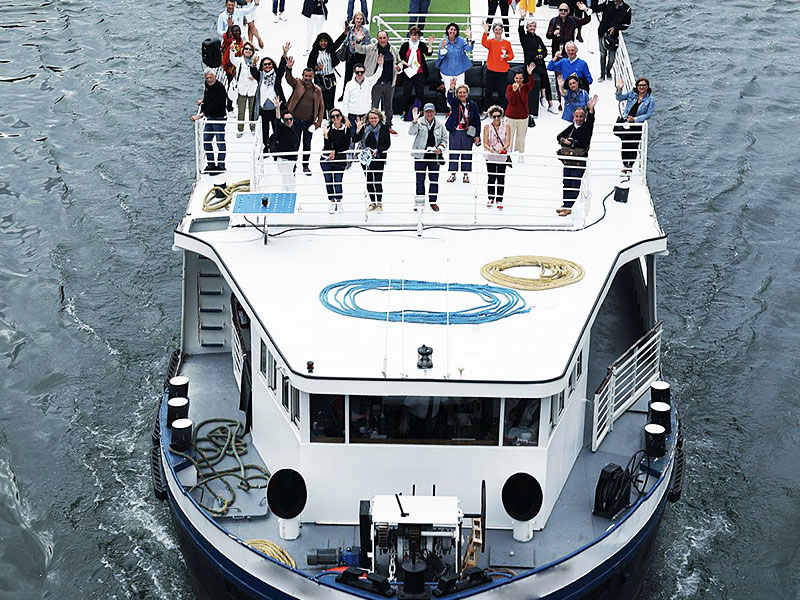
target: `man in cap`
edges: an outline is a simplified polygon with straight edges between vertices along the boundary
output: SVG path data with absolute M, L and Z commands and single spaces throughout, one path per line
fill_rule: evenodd
M 409 134 L 415 136 L 412 145 L 412 155 L 415 160 L 416 186 L 416 195 L 424 205 L 425 185 L 426 174 L 430 182 L 428 191 L 430 206 L 433 211 L 439 211 L 437 201 L 439 174 L 440 165 L 444 162 L 443 153 L 447 146 L 446 130 L 443 124 L 435 118 L 435 106 L 431 103 L 426 103 L 423 108 L 424 116 L 421 120 L 417 106 L 412 109 L 412 122 L 409 128 Z
M 560 4 L 558 8 L 558 16 L 551 18 L 546 34 L 546 38 L 552 40 L 552 53 L 562 50 L 567 42 L 575 40 L 576 32 L 580 26 L 590 23 L 591 19 L 590 15 L 586 14 L 587 6 L 582 2 L 577 2 L 576 6 L 584 12 L 584 18 L 579 18 L 570 15 L 571 11 L 570 6 L 566 3 Z

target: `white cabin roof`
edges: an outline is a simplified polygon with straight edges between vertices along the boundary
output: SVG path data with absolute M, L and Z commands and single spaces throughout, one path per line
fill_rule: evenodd
M 314 361 L 314 378 L 463 380 L 489 382 L 542 382 L 564 377 L 576 347 L 610 283 L 614 268 L 637 256 L 666 251 L 666 237 L 658 223 L 641 164 L 634 168 L 628 203 L 618 203 L 608 196 L 619 182 L 620 146 L 610 131 L 619 112 L 612 81 L 593 84 L 590 91 L 600 96 L 587 176 L 591 201 L 576 204 L 579 221 L 555 216 L 561 195 L 560 164 L 555 158 L 556 136 L 568 123 L 542 108 L 535 128 L 528 130 L 526 161 L 509 170 L 504 212 L 484 207 L 485 199 L 464 201 L 464 183 L 446 184 L 447 164 L 441 169 L 439 213 L 424 212 L 426 229 L 420 238 L 415 230 L 413 170 L 407 124 L 395 117 L 391 151 L 402 166 L 387 169 L 385 213 L 365 213 L 363 174 L 357 164 L 345 173 L 345 214 L 329 215 L 319 163 L 320 133 L 312 141 L 311 178 L 304 177 L 298 165 L 296 179 L 317 195 L 292 215 L 270 215 L 270 242 L 264 246 L 261 234 L 227 209 L 210 213 L 202 212 L 202 199 L 213 183 L 223 180 L 230 183 L 250 177 L 253 137 L 247 130 L 241 139 L 234 137 L 234 124 L 228 123 L 228 173 L 221 177 L 200 176 L 187 208 L 187 215 L 176 230 L 176 245 L 219 259 L 221 270 L 231 280 L 240 300 L 252 309 L 292 371 L 306 375 L 306 361 Z M 321 304 L 320 291 L 329 284 L 351 279 L 383 278 L 488 284 L 479 271 L 488 262 L 514 255 L 539 255 L 575 261 L 584 269 L 584 278 L 577 283 L 544 291 L 519 291 L 531 311 L 481 325 L 431 325 L 383 322 L 338 315 Z M 456 310 L 469 304 L 462 294 L 437 292 L 389 293 L 390 309 Z M 237 227 L 208 232 L 191 225 L 200 218 L 228 216 Z M 585 31 L 579 55 L 588 61 L 593 72 L 597 71 L 596 35 Z M 386 311 L 386 292 L 370 292 L 358 297 L 361 307 Z M 417 348 L 424 344 L 433 348 L 433 369 L 424 373 L 416 368 Z M 550 194 L 531 191 L 526 182 L 513 179 L 543 173 L 541 186 L 551 186 Z M 484 160 L 476 153 L 473 189 L 485 190 Z M 295 225 L 317 227 L 309 230 L 287 229 Z M 548 17 L 551 11 L 542 9 L 536 20 Z

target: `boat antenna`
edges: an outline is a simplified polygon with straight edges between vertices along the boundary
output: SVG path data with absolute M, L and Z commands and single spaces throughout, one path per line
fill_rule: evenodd
M 409 513 L 405 512 L 401 503 L 398 492 L 397 494 L 396 492 L 395 497 L 400 510 L 400 515 L 401 517 L 405 517 L 409 516 Z

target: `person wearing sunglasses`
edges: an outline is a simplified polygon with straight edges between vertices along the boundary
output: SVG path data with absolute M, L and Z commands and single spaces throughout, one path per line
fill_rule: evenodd
M 349 150 L 352 136 L 350 130 L 344 122 L 344 115 L 341 110 L 335 108 L 330 111 L 330 124 L 324 121 L 322 129 L 324 141 L 320 164 L 326 184 L 327 194 L 331 205 L 328 211 L 332 214 L 341 210 L 343 194 L 342 185 L 343 174 L 347 164 L 347 151 Z
M 382 212 L 383 178 L 386 161 L 386 154 L 391 144 L 391 137 L 384 113 L 378 109 L 374 108 L 368 112 L 366 122 L 362 119 L 358 119 L 355 126 L 356 131 L 352 139 L 356 142 L 362 141 L 363 147 L 371 152 L 371 159 L 363 164 L 367 182 L 367 190 L 371 201 L 366 210 Z
M 280 122 L 275 126 L 275 131 L 268 142 L 270 153 L 279 154 L 274 157 L 282 181 L 282 191 L 290 192 L 294 190 L 297 155 L 300 145 L 300 133 L 295 127 L 293 114 L 287 110 L 283 113 Z
M 584 11 L 584 15 L 581 19 L 570 15 L 571 11 L 570 6 L 566 3 L 560 4 L 558 8 L 558 16 L 554 17 L 550 20 L 546 38 L 552 41 L 551 51 L 553 55 L 564 47 L 567 42 L 575 40 L 576 32 L 580 26 L 590 23 L 592 17 L 585 13 L 587 6 L 582 2 L 577 2 L 577 7 Z
M 262 138 L 264 145 L 264 153 L 269 152 L 268 143 L 270 136 L 270 130 L 274 129 L 277 113 L 282 102 L 282 89 L 280 84 L 285 66 L 285 57 L 281 59 L 281 64 L 276 67 L 275 61 L 269 57 L 264 57 L 259 61 L 257 84 L 254 100 L 253 113 L 253 121 L 261 120 Z
M 483 127 L 483 144 L 486 152 L 485 156 L 488 175 L 487 202 L 487 207 L 496 206 L 498 210 L 502 210 L 505 181 L 505 173 L 510 160 L 508 153 L 511 143 L 511 137 L 509 129 L 503 120 L 504 114 L 503 109 L 495 104 L 486 111 L 491 120 Z
M 342 100 L 339 106 L 346 116 L 346 125 L 351 128 L 352 133 L 355 134 L 356 119 L 365 116 L 372 107 L 372 88 L 382 73 L 381 69 L 377 69 L 371 76 L 366 77 L 366 69 L 363 63 L 357 63 L 353 70 L 354 76 L 345 86 Z M 378 65 L 383 65 L 383 56 L 377 56 Z
M 594 108 L 599 96 L 594 95 L 589 101 L 586 107 L 579 107 L 574 110 L 573 117 L 573 123 L 557 135 L 557 140 L 560 146 L 559 157 L 563 164 L 563 204 L 557 211 L 558 216 L 566 217 L 571 214 L 573 206 L 580 193 L 581 181 L 586 169 L 586 162 L 593 133 L 594 117 Z
M 623 79 L 617 79 L 617 87 L 616 98 L 618 102 L 626 101 L 626 105 L 617 121 L 613 131 L 622 141 L 622 150 L 621 154 L 623 165 L 623 175 L 629 175 L 637 157 L 639 145 L 642 137 L 643 122 L 649 119 L 654 113 L 655 104 L 648 79 L 641 77 L 636 80 L 634 89 L 623 93 Z
M 256 93 L 258 86 L 258 59 L 254 47 L 249 41 L 243 45 L 242 55 L 238 56 L 232 48 L 230 54 L 230 59 L 235 69 L 234 74 L 233 86 L 237 93 L 238 125 L 237 138 L 242 137 L 245 120 L 253 114 Z M 255 123 L 250 125 L 250 131 L 255 131 Z

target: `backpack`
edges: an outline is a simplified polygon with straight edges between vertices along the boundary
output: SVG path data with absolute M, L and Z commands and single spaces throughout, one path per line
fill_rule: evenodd
M 208 67 L 214 69 L 219 68 L 222 63 L 222 55 L 221 40 L 218 38 L 208 38 L 202 42 L 202 62 Z

